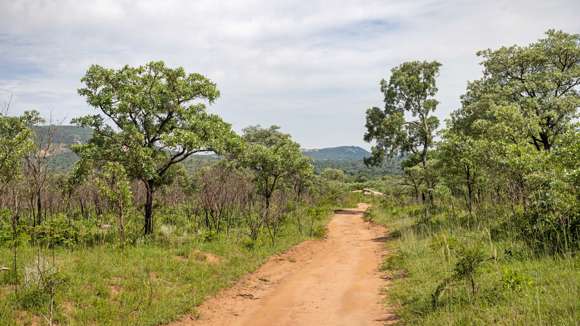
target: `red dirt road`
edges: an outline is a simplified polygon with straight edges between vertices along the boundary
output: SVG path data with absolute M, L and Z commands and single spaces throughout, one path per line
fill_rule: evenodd
M 378 270 L 385 250 L 382 240 L 387 232 L 384 228 L 362 221 L 362 215 L 368 206 L 360 203 L 358 208 L 338 211 L 329 223 L 327 240 L 307 241 L 278 256 L 272 258 L 255 272 L 243 279 L 233 287 L 208 300 L 199 307 L 199 319 L 189 316 L 172 325 L 231 325 L 248 326 L 275 325 L 279 326 L 290 325 L 382 325 L 396 322 L 395 316 L 387 312 L 383 304 L 384 299 L 380 292 L 386 285 Z

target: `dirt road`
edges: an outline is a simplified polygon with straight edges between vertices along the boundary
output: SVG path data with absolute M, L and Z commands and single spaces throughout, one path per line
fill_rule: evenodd
M 381 291 L 385 285 L 378 270 L 384 251 L 383 240 L 386 232 L 383 228 L 364 222 L 361 217 L 367 206 L 360 203 L 357 209 L 344 210 L 337 212 L 329 224 L 327 239 L 302 243 L 283 254 L 272 258 L 258 270 L 241 281 L 233 287 L 222 292 L 199 307 L 199 315 L 197 319 L 190 316 L 172 325 L 245 325 L 249 326 L 272 325 L 380 325 L 394 323 L 396 319 L 384 309 Z

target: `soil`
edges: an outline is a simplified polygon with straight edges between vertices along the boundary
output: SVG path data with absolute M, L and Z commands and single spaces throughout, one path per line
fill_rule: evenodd
M 360 203 L 357 208 L 337 211 L 328 226 L 328 234 L 325 240 L 306 241 L 277 256 L 273 257 L 256 271 L 242 279 L 234 286 L 205 301 L 198 309 L 198 316 L 187 316 L 171 325 L 177 326 L 186 325 L 280 325 L 383 325 L 396 323 L 397 319 L 386 307 L 383 293 L 388 281 L 379 273 L 379 267 L 385 253 L 384 243 L 386 232 L 385 228 L 363 221 L 362 216 L 368 206 Z

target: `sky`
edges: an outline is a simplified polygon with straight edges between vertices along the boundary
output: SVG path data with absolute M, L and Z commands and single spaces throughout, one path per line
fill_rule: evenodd
M 366 108 L 383 105 L 378 82 L 389 77 L 390 69 L 408 60 L 437 60 L 443 64 L 438 81 L 438 116 L 443 120 L 459 106 L 459 98 L 464 92 L 468 80 L 478 79 L 481 75 L 480 59 L 474 54 L 479 50 L 517 44 L 524 45 L 541 38 L 547 29 L 553 28 L 572 33 L 580 33 L 580 0 L 523 0 L 452 1 L 432 0 L 332 1 L 320 0 L 298 1 L 250 0 L 246 1 L 182 0 L 137 1 L 109 0 L 0 0 L 0 104 L 6 104 L 11 97 L 10 115 L 34 109 L 53 122 L 68 124 L 73 117 L 95 113 L 77 93 L 81 78 L 92 63 L 117 69 L 126 64 L 138 66 L 153 60 L 162 60 L 172 67 L 182 66 L 189 72 L 199 72 L 217 83 L 222 95 L 208 110 L 220 115 L 238 131 L 249 125 L 279 125 L 305 148 L 314 148 L 345 145 L 371 146 L 363 141 Z

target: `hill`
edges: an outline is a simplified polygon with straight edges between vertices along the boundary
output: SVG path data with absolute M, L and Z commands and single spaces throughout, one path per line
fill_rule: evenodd
M 69 145 L 82 143 L 86 143 L 91 138 L 92 134 L 92 129 L 69 125 L 59 125 L 55 126 L 38 126 L 33 128 L 38 138 L 42 141 L 46 141 L 50 136 L 53 143 L 58 144 Z
M 363 180 L 369 178 L 391 174 L 401 174 L 400 159 L 396 159 L 385 162 L 380 166 L 376 167 L 367 167 L 364 163 L 363 159 L 370 156 L 370 152 L 358 146 L 339 146 L 337 147 L 315 149 L 305 149 L 304 154 L 312 158 L 315 169 L 319 173 L 327 168 L 331 168 L 343 170 L 346 174 L 355 178 Z
M 310 157 L 316 161 L 324 160 L 339 161 L 361 161 L 365 158 L 370 156 L 370 152 L 360 147 L 356 146 L 339 146 L 335 147 L 316 149 L 304 149 L 304 154 Z
M 304 154 L 312 158 L 316 171 L 320 172 L 326 168 L 333 168 L 342 170 L 349 175 L 356 177 L 370 177 L 388 174 L 400 174 L 400 161 L 387 162 L 379 167 L 369 167 L 365 166 L 363 159 L 369 156 L 370 152 L 358 146 L 339 146 L 334 147 L 315 149 L 303 149 Z M 57 126 L 43 126 L 35 127 L 38 139 L 42 142 L 46 142 L 50 135 L 52 138 L 53 147 L 54 152 L 49 161 L 49 165 L 52 170 L 61 171 L 68 171 L 79 158 L 70 150 L 70 146 L 74 144 L 85 143 L 89 140 L 92 134 L 92 129 L 66 125 L 59 125 Z M 184 164 L 188 170 L 194 170 L 201 166 L 209 164 L 218 158 L 211 155 L 196 155 L 185 161 Z

